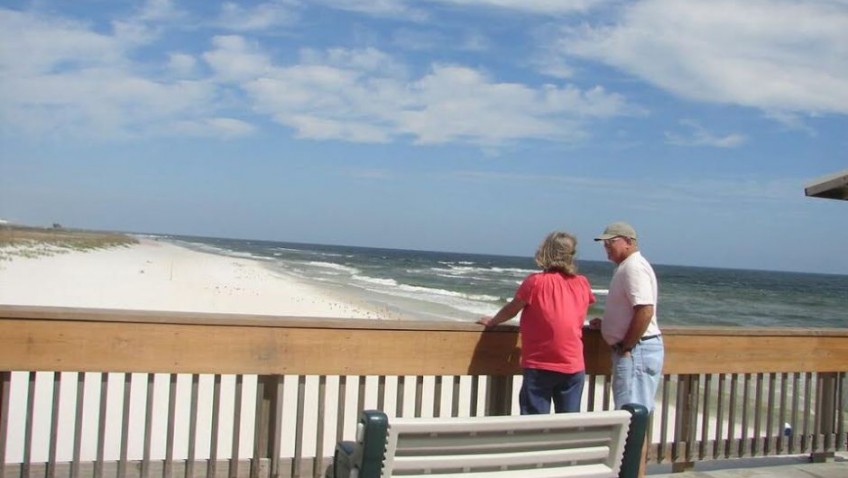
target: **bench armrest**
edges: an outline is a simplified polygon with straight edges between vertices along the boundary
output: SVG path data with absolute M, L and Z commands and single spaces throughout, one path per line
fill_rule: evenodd
M 326 471 L 325 478 L 379 478 L 382 471 L 382 464 L 384 459 L 386 438 L 388 427 L 388 418 L 383 412 L 372 410 L 365 410 L 360 415 L 356 433 L 356 441 L 343 441 L 338 443 L 335 450 L 332 464 Z
M 627 404 L 621 408 L 631 413 L 631 420 L 627 437 L 625 443 L 625 447 L 619 474 L 619 478 L 637 478 L 642 460 L 642 454 L 645 444 L 645 440 L 649 413 L 646 407 L 638 404 Z
M 355 451 L 356 443 L 352 441 L 341 441 L 336 446 L 332 463 L 326 471 L 325 478 L 350 478 L 350 474 L 353 467 L 353 455 Z

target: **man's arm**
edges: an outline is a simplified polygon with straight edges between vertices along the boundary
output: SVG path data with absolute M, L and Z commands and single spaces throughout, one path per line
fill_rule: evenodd
M 642 336 L 649 326 L 654 313 L 654 305 L 649 304 L 645 305 L 637 305 L 633 307 L 634 313 L 627 332 L 624 338 L 621 342 L 622 351 L 629 351 L 639 342 Z

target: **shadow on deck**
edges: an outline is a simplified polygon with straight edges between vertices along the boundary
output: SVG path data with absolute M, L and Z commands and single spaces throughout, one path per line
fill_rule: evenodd
M 670 464 L 660 465 L 656 464 L 648 466 L 647 475 L 658 478 L 747 478 L 751 477 L 762 478 L 843 478 L 848 477 L 848 452 L 836 452 L 834 457 L 823 463 L 811 463 L 809 455 L 750 458 L 704 462 L 696 463 L 693 470 L 678 473 L 672 473 Z

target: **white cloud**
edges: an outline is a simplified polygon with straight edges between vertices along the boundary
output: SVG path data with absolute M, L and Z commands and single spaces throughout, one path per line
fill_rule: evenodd
M 208 84 L 188 81 L 171 83 L 162 83 L 131 75 L 122 70 L 103 68 L 91 68 L 71 73 L 35 76 L 23 79 L 6 80 L 1 109 L 4 117 L 15 118 L 18 127 L 33 134 L 66 135 L 105 139 L 146 135 L 146 133 L 165 130 L 168 123 L 183 116 L 199 116 L 204 114 L 203 105 L 212 99 L 214 93 Z
M 179 77 L 190 77 L 196 74 L 197 65 L 197 61 L 195 57 L 191 55 L 182 53 L 169 53 L 168 68 L 169 70 Z
M 558 14 L 580 12 L 584 12 L 603 4 L 610 3 L 610 0 L 429 0 L 434 2 L 464 6 L 493 7 L 508 10 L 521 11 L 529 13 L 542 14 Z
M 703 146 L 723 148 L 733 148 L 741 145 L 747 140 L 744 134 L 733 133 L 722 136 L 718 136 L 708 131 L 696 121 L 690 120 L 683 120 L 679 123 L 687 129 L 684 133 L 666 131 L 665 134 L 667 143 L 682 146 Z
M 536 185 L 550 184 L 560 188 L 591 196 L 600 191 L 605 191 L 605 196 L 617 198 L 641 198 L 638 202 L 630 206 L 641 205 L 652 209 L 670 204 L 711 203 L 719 204 L 778 203 L 786 201 L 798 201 L 803 187 L 797 178 L 739 177 L 722 177 L 685 179 L 677 178 L 672 182 L 660 179 L 627 177 L 622 179 L 611 178 L 471 171 L 458 171 L 451 174 L 453 178 L 472 181 L 490 181 L 494 183 L 513 183 L 524 182 Z
M 374 143 L 409 140 L 419 144 L 464 143 L 492 147 L 524 139 L 571 142 L 587 137 L 585 125 L 593 120 L 637 113 L 621 96 L 598 87 L 584 89 L 571 85 L 546 84 L 538 85 L 500 81 L 484 70 L 459 64 L 432 64 L 422 73 L 412 74 L 407 64 L 376 48 L 349 48 L 303 49 L 297 62 L 284 64 L 274 59 L 258 39 L 237 35 L 213 36 L 209 51 L 193 54 L 180 51 L 161 51 L 160 59 L 139 55 L 139 47 L 158 39 L 157 25 L 140 22 L 140 17 L 172 18 L 169 2 L 147 4 L 156 13 L 138 14 L 110 33 L 96 33 L 95 26 L 63 19 L 0 9 L 0 66 L 8 79 L 0 93 L 0 116 L 5 130 L 58 135 L 77 135 L 104 139 L 178 134 L 207 135 L 209 131 L 219 131 L 221 137 L 239 137 L 254 131 L 245 118 L 257 113 L 292 129 L 297 137 Z
M 156 40 L 166 26 L 183 26 L 188 16 L 187 12 L 178 8 L 172 0 L 148 0 L 130 16 L 123 19 L 116 19 L 112 21 L 113 37 L 128 46 L 136 46 L 148 44 Z
M 154 78 L 130 58 L 136 44 L 120 31 L 114 31 L 112 35 L 96 33 L 90 25 L 56 17 L 0 9 L 0 70 L 3 76 L 3 86 L 0 90 L 0 121 L 5 132 L 60 137 L 74 136 L 104 140 L 167 134 L 179 123 L 186 121 L 201 121 L 212 114 L 215 108 L 217 92 L 214 84 L 201 80 L 189 81 Z M 188 56 L 172 56 L 170 66 L 188 67 Z
M 365 14 L 377 17 L 398 18 L 402 18 L 409 21 L 424 21 L 429 18 L 429 14 L 424 10 L 410 6 L 410 0 L 313 0 L 315 3 L 324 5 L 330 8 L 343 10 Z
M 296 2 L 288 0 L 277 0 L 258 4 L 249 8 L 235 2 L 227 2 L 223 4 L 219 18 L 216 25 L 225 29 L 236 31 L 259 31 L 266 30 L 281 26 L 293 25 L 298 20 L 298 6 Z
M 392 76 L 405 74 L 405 68 L 387 54 L 374 48 L 355 49 L 337 48 L 332 48 L 325 50 L 303 49 L 300 55 L 302 63 L 319 65 L 323 64 L 328 66 L 366 73 L 379 73 Z
M 270 61 L 260 50 L 256 45 L 250 43 L 243 37 L 235 35 L 213 37 L 213 43 L 214 49 L 203 54 L 203 58 L 215 72 L 219 79 L 225 81 L 245 81 L 265 74 L 271 67 Z
M 820 0 L 805 2 L 778 0 L 717 0 L 709 2 L 686 2 L 675 0 L 647 0 L 626 6 L 615 24 L 566 29 L 559 42 L 559 50 L 567 55 L 605 62 L 682 97 L 701 101 L 739 105 L 757 108 L 772 114 L 848 114 L 848 6 L 845 2 Z
M 414 30 L 406 28 L 397 29 L 393 34 L 393 43 L 406 50 L 421 51 L 432 50 L 443 44 L 445 39 L 439 32 L 433 31 Z
M 218 117 L 212 118 L 203 118 L 196 120 L 189 120 L 177 121 L 172 127 L 171 133 L 180 135 L 187 134 L 193 136 L 197 136 L 228 139 L 233 139 L 248 136 L 254 132 L 256 128 L 252 125 L 244 121 L 232 118 Z
M 136 17 L 140 21 L 175 21 L 185 17 L 186 13 L 175 6 L 173 0 L 147 0 L 141 8 Z
M 580 13 L 584 13 L 602 5 L 612 3 L 613 0 L 427 0 L 426 2 L 410 0 L 312 0 L 327 7 L 381 17 L 401 18 L 408 21 L 419 22 L 428 21 L 432 16 L 431 12 L 419 7 L 425 3 L 438 4 L 467 9 L 514 12 L 537 15 L 558 15 Z
M 99 65 L 120 65 L 124 60 L 125 45 L 116 39 L 108 36 L 90 31 L 88 25 L 78 22 L 61 18 L 34 15 L 10 10 L 0 9 L 0 71 L 9 77 L 19 77 L 64 69 L 81 68 Z
M 430 144 L 461 142 L 482 145 L 496 145 L 519 139 L 538 139 L 556 141 L 573 141 L 585 136 L 582 126 L 584 121 L 633 113 L 622 97 L 597 88 L 582 90 L 572 86 L 543 85 L 535 88 L 523 84 L 497 82 L 480 71 L 459 65 L 434 65 L 430 71 L 418 78 L 409 78 L 404 67 L 394 62 L 388 55 L 373 49 L 358 50 L 332 49 L 325 52 L 310 50 L 303 52 L 301 64 L 273 68 L 265 75 L 242 82 L 242 86 L 252 99 L 254 109 L 295 130 L 299 137 L 367 142 L 386 142 L 398 137 L 410 137 L 415 143 Z M 260 53 L 253 51 L 247 53 L 254 63 L 264 64 Z M 240 64 L 239 58 L 233 58 L 227 64 Z M 216 58 L 218 53 L 210 52 L 207 57 Z

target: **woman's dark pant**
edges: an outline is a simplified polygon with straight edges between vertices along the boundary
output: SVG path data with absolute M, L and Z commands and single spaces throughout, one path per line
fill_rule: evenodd
M 581 399 L 585 378 L 585 371 L 569 374 L 538 369 L 523 369 L 523 382 L 520 392 L 519 399 L 520 411 L 522 415 L 533 414 L 550 414 L 550 406 L 553 401 L 555 413 L 579 412 Z

